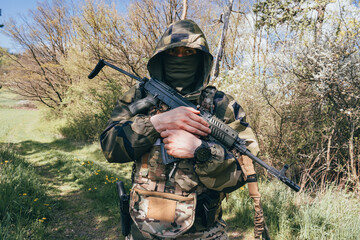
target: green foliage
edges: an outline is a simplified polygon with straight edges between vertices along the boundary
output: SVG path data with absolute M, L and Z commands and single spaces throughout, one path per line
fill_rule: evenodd
M 259 16 L 257 26 L 259 28 L 263 26 L 266 26 L 270 28 L 273 28 L 280 24 L 286 23 L 293 22 L 296 17 L 300 14 L 300 10 L 299 6 L 302 1 L 295 1 L 281 0 L 283 1 L 275 0 L 270 1 L 259 1 L 255 3 L 253 9 L 254 13 Z
M 253 203 L 251 198 L 249 198 L 248 192 L 246 187 L 243 187 L 238 190 L 230 194 L 229 200 L 224 200 L 223 205 L 225 218 L 231 229 L 233 225 L 239 226 L 242 230 L 246 230 L 248 228 L 253 226 Z
M 264 211 L 266 216 L 266 220 L 271 233 L 281 239 L 291 238 L 296 236 L 299 229 L 299 222 L 295 221 L 294 220 L 299 211 L 299 207 L 296 203 L 297 197 L 290 189 L 277 182 L 271 182 L 272 186 L 267 185 L 262 192 L 262 203 Z M 263 186 L 260 188 L 263 189 Z
M 118 207 L 118 197 L 116 193 L 115 180 L 120 179 L 124 181 L 128 190 L 130 186 L 129 181 L 131 170 L 131 165 L 123 166 L 107 164 L 97 144 L 85 144 L 62 138 L 58 135 L 54 140 L 54 122 L 41 117 L 41 112 L 37 110 L 13 109 L 17 102 L 13 95 L 3 92 L 0 96 L 0 124 L 7 127 L 1 128 L 0 149 L 0 239 L 63 239 L 81 235 L 82 240 L 85 234 L 69 232 L 75 222 L 87 229 L 92 233 L 94 232 L 88 222 L 94 223 L 95 216 L 97 221 L 101 221 L 101 225 L 97 231 L 101 231 L 100 237 L 115 235 L 118 227 L 119 212 Z M 15 116 L 23 121 L 9 121 L 8 116 Z M 4 149 L 14 149 L 16 154 Z M 87 235 L 86 239 L 93 238 Z M 115 239 L 114 236 L 108 239 Z
M 42 141 L 53 140 L 54 135 L 58 135 L 56 124 L 59 121 L 55 119 L 45 120 L 43 114 L 44 112 L 38 109 L 28 108 L 24 107 L 19 104 L 21 100 L 18 95 L 11 93 L 5 89 L 0 92 L 0 126 L 1 124 L 0 133 L 0 142 L 4 142 L 11 143 L 24 141 L 31 140 Z
M 0 239 L 26 239 L 24 238 L 40 239 L 43 237 L 47 222 L 51 219 L 51 209 L 56 203 L 47 194 L 47 188 L 39 178 L 34 167 L 27 163 L 23 158 L 8 150 L 8 147 L 2 146 L 0 149 L 0 232 Z
M 104 129 L 113 109 L 121 95 L 122 88 L 119 82 L 113 81 L 109 81 L 105 83 L 94 82 L 92 84 L 86 83 L 75 85 L 71 88 L 64 112 L 64 116 L 67 120 L 65 125 L 59 130 L 63 135 L 72 139 L 87 141 L 93 141 L 98 139 L 100 134 Z

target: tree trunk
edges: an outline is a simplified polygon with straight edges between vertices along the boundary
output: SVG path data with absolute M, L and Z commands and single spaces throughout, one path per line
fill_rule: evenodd
M 256 57 L 256 47 L 257 35 L 257 31 L 255 27 L 254 31 L 253 40 L 252 55 L 253 53 L 252 60 L 252 64 L 251 69 L 253 78 L 257 77 L 256 76 L 256 65 L 255 61 Z M 257 12 L 255 16 L 256 22 L 257 20 Z
M 331 150 L 332 138 L 335 130 L 335 126 L 332 130 L 328 140 L 327 148 L 326 161 L 326 167 L 327 165 L 326 171 L 329 171 L 330 170 L 331 156 Z
M 325 12 L 327 4 L 328 3 L 323 3 L 314 10 L 316 10 L 318 14 L 317 19 L 315 25 L 315 37 L 314 42 L 317 43 L 319 38 L 321 37 L 322 33 L 322 29 L 325 16 Z
M 215 57 L 214 65 L 212 74 L 213 78 L 213 80 L 217 78 L 219 74 L 219 68 L 220 62 L 222 58 L 223 54 L 223 50 L 225 45 L 225 40 L 226 34 L 230 19 L 230 15 L 232 10 L 233 0 L 229 0 L 229 2 L 226 9 L 225 10 L 223 20 L 224 18 L 224 23 L 222 32 L 218 47 L 218 49 L 217 53 Z
M 357 176 L 357 172 L 354 159 L 355 159 L 354 154 L 354 132 L 355 130 L 353 121 L 352 121 L 350 117 L 350 132 L 349 145 L 349 149 L 350 165 L 352 177 L 352 179 L 356 182 L 358 181 Z
M 183 0 L 183 10 L 182 14 L 181 19 L 182 20 L 186 19 L 187 15 L 188 7 L 188 1 L 187 0 Z

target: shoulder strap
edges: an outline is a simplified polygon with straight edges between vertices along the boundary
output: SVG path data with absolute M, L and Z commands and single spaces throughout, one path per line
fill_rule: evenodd
M 206 88 L 202 90 L 200 98 L 200 106 L 204 109 L 208 111 L 212 114 L 214 114 L 215 105 L 214 104 L 214 98 L 217 91 L 216 87 L 211 86 L 207 86 Z
M 214 114 L 217 118 L 222 119 L 224 118 L 229 102 L 229 100 L 224 93 L 225 92 L 219 91 L 215 88 L 217 87 L 211 86 L 207 86 L 206 88 L 202 90 L 200 98 L 200 106 L 212 114 Z
M 215 108 L 215 113 L 216 117 L 222 120 L 224 119 L 226 111 L 228 107 L 230 100 L 225 94 L 225 93 L 221 91 L 217 91 L 214 98 Z
M 248 186 L 249 195 L 253 199 L 254 205 L 255 214 L 254 219 L 254 233 L 255 239 L 261 239 L 261 237 L 266 240 L 270 240 L 264 216 L 263 211 L 261 204 L 261 195 L 259 191 L 257 179 L 256 174 L 254 167 L 253 162 L 250 158 L 244 155 L 240 155 L 237 159 L 245 176 Z

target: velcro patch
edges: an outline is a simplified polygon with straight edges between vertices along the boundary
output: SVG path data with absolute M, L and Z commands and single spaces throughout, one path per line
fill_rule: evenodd
M 147 216 L 149 218 L 166 222 L 174 222 L 175 219 L 176 201 L 162 198 L 150 197 L 148 198 L 149 202 Z

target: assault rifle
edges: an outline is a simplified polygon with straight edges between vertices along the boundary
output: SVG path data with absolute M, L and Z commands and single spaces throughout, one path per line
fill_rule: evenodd
M 88 77 L 90 79 L 94 78 L 105 65 L 106 65 L 140 82 L 140 87 L 144 89 L 148 93 L 147 97 L 134 103 L 129 106 L 129 110 L 134 114 L 141 110 L 147 109 L 156 104 L 158 100 L 167 105 L 171 110 L 181 106 L 191 107 L 200 111 L 199 115 L 209 123 L 211 131 L 210 136 L 214 138 L 229 150 L 236 150 L 239 154 L 247 156 L 264 168 L 270 173 L 298 193 L 300 187 L 285 176 L 285 173 L 289 166 L 285 164 L 281 171 L 277 171 L 274 167 L 270 166 L 254 155 L 246 148 L 245 140 L 238 137 L 238 133 L 220 120 L 206 111 L 197 108 L 197 106 L 186 99 L 174 89 L 165 84 L 165 83 L 153 78 L 149 79 L 145 78 L 142 79 L 119 68 L 103 60 L 99 60 L 96 66 Z

